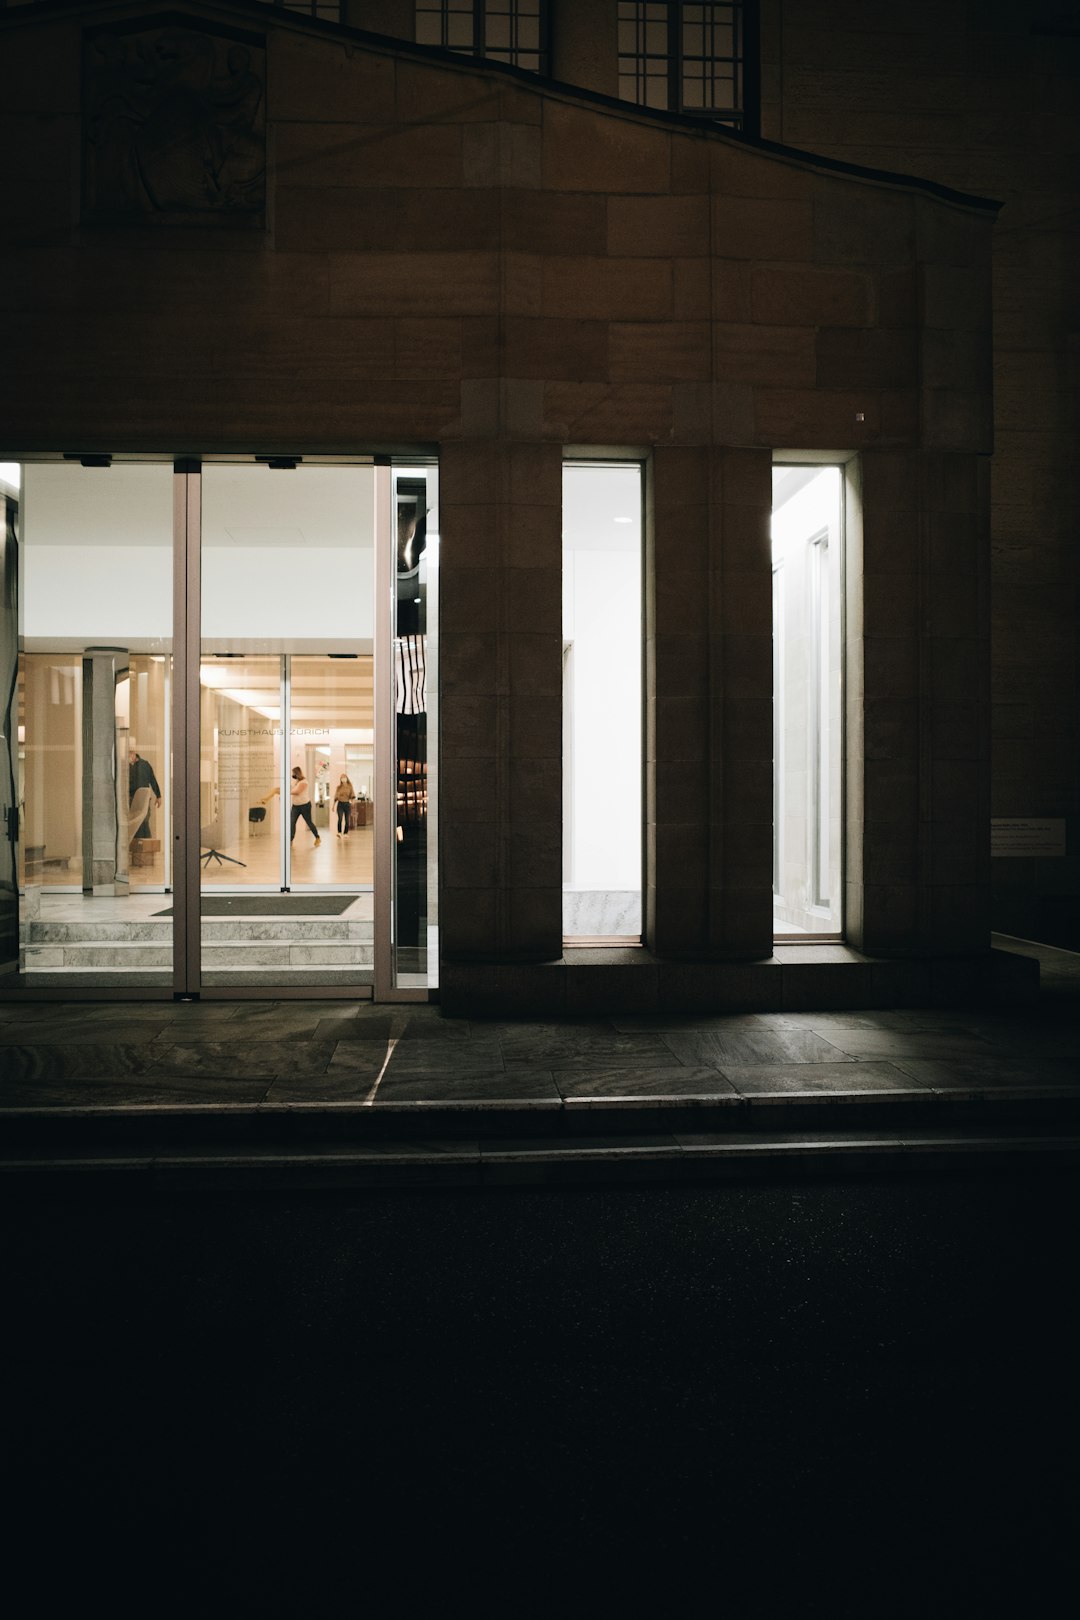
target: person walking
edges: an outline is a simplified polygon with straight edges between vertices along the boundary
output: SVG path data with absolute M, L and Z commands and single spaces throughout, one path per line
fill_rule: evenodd
M 342 837 L 348 835 L 352 801 L 355 797 L 353 786 L 347 774 L 343 772 L 335 792 L 334 799 L 337 817 L 337 836 Z
M 129 805 L 140 787 L 148 787 L 154 796 L 157 808 L 160 809 L 162 801 L 160 788 L 152 767 L 149 762 L 141 757 L 133 747 L 129 749 Z M 148 804 L 146 816 L 133 836 L 138 839 L 147 839 L 151 838 L 150 811 Z
M 298 819 L 304 819 L 314 838 L 314 847 L 318 847 L 321 841 L 312 819 L 310 789 L 301 767 L 295 766 L 292 771 L 290 827 L 290 842 L 294 841 Z

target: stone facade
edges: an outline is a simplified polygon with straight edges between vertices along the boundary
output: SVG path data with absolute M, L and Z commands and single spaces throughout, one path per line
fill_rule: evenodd
M 441 916 L 444 984 L 450 1000 L 489 995 L 566 1005 L 583 992 L 536 970 L 561 958 L 561 464 L 565 447 L 634 449 L 648 463 L 646 925 L 651 997 L 687 1001 L 771 952 L 771 467 L 773 451 L 832 452 L 844 460 L 849 489 L 847 936 L 863 952 L 904 958 L 984 951 L 988 942 L 989 662 L 990 244 L 994 207 L 914 181 L 882 179 L 527 80 L 519 74 L 242 8 L 244 28 L 266 35 L 266 228 L 153 230 L 85 223 L 80 214 L 80 67 L 86 7 L 2 22 L 9 86 L 1 118 L 6 145 L 24 151 L 4 214 L 0 290 L 9 377 L 0 408 L 0 444 L 19 450 L 350 452 L 438 446 L 441 494 Z M 616 999 L 644 960 L 595 962 L 594 992 Z M 231 26 L 237 7 L 183 4 L 193 26 Z M 93 18 L 139 16 L 138 6 L 92 7 Z
M 940 0 L 897 6 L 890 0 L 751 0 L 747 24 L 759 37 L 761 135 L 770 141 L 895 174 L 915 175 L 1002 203 L 993 238 L 993 454 L 991 484 L 992 815 L 1062 817 L 1068 825 L 1065 858 L 994 862 L 994 922 L 1002 929 L 1076 945 L 1080 895 L 1080 689 L 1077 682 L 1077 534 L 1080 529 L 1080 478 L 1076 466 L 1076 272 L 1080 257 L 1077 206 L 1080 189 L 1080 9 L 1074 0 L 1012 0 L 1007 6 Z M 549 0 L 552 77 L 609 96 L 618 95 L 616 0 Z M 919 358 L 931 389 L 941 361 L 981 343 L 970 331 L 967 288 L 938 278 L 936 334 Z M 344 14 L 359 25 L 411 38 L 415 8 L 406 0 L 345 0 Z M 965 400 L 941 377 L 934 409 L 953 413 L 986 410 L 985 385 Z

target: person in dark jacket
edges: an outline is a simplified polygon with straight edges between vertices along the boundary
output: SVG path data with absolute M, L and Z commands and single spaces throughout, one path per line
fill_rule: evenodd
M 133 799 L 139 787 L 148 787 L 154 795 L 157 809 L 161 807 L 161 791 L 152 767 L 134 748 L 129 751 L 129 804 Z M 146 817 L 133 836 L 138 839 L 146 839 L 151 837 L 149 807 Z

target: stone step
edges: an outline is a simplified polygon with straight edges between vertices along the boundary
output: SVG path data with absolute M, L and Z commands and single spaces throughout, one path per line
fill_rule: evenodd
M 203 967 L 201 977 L 203 988 L 284 987 L 307 987 L 313 989 L 371 986 L 373 979 L 373 964 L 358 961 L 347 964 L 314 964 L 255 969 Z
M 319 940 L 238 940 L 202 941 L 203 970 L 221 967 L 272 968 L 327 966 L 370 966 L 373 961 L 373 942 L 356 939 L 343 942 Z M 172 962 L 171 945 L 139 940 L 60 944 L 28 945 L 24 951 L 25 970 L 88 968 L 124 970 L 169 967 Z
M 314 990 L 371 986 L 374 972 L 372 966 L 326 964 L 295 967 L 244 969 L 235 967 L 204 971 L 202 978 L 204 987 L 269 990 L 287 986 L 304 987 Z M 136 969 L 85 967 L 64 967 L 31 972 L 33 987 L 66 989 L 71 995 L 79 995 L 85 990 L 126 988 L 168 988 L 172 982 L 171 968 L 142 968 Z
M 297 920 L 271 919 L 204 918 L 201 925 L 201 935 L 205 944 L 245 942 L 323 942 L 336 944 L 373 941 L 374 922 L 365 919 L 327 918 Z M 27 946 L 108 944 L 169 944 L 172 937 L 172 919 L 151 919 L 138 922 L 92 922 L 82 923 L 33 920 L 20 931 Z

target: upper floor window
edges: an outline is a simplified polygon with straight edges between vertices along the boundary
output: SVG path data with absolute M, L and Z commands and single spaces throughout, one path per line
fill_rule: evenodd
M 468 54 L 488 57 L 538 72 L 546 70 L 545 0 L 416 0 L 416 41 Z
M 271 0 L 272 4 L 279 8 L 331 22 L 340 22 L 342 10 L 341 0 Z
M 741 0 L 718 0 L 714 3 L 684 3 L 674 0 L 618 0 L 618 56 L 620 97 L 643 106 L 714 118 L 742 128 L 746 121 L 747 5 Z

